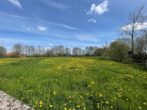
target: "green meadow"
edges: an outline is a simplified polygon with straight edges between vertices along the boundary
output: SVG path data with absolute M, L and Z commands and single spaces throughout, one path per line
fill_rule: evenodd
M 0 59 L 0 90 L 4 91 L 14 97 L 18 99 L 32 107 L 36 110 L 147 110 L 147 71 L 136 65 L 127 64 L 116 62 L 95 57 L 75 57 L 77 58 L 71 57 L 67 58 L 61 57 L 57 57 L 53 58 L 8 58 Z

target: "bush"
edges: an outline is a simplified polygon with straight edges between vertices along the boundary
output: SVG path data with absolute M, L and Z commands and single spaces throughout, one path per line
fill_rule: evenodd
M 115 41 L 110 44 L 109 51 L 109 55 L 113 60 L 122 61 L 123 60 L 128 59 L 128 50 L 129 48 L 127 44 L 121 41 L 117 40 L 118 41 Z
M 0 46 L 0 57 L 1 57 L 5 56 L 6 52 L 6 49 L 4 47 Z

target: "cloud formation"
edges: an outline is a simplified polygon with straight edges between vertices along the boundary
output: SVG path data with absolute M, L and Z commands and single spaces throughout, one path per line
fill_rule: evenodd
M 135 30 L 139 30 L 138 31 L 140 30 L 147 29 L 147 22 L 143 23 L 135 23 Z M 133 25 L 131 24 L 130 24 L 123 26 L 121 29 L 121 30 L 126 31 L 130 31 L 131 30 Z
M 79 28 L 72 27 L 68 25 L 62 24 L 58 24 L 61 26 L 67 29 L 73 30 L 77 30 Z
M 25 30 L 30 31 L 34 30 L 34 27 L 29 26 L 25 25 L 22 26 Z
M 47 22 L 50 24 L 60 27 L 65 28 L 71 30 L 77 30 L 79 28 L 74 27 L 64 24 L 57 23 L 53 22 Z
M 19 0 L 8 0 L 10 4 L 11 3 L 14 7 L 15 6 L 19 8 L 22 9 L 22 6 Z
M 98 38 L 97 40 L 96 36 L 89 34 L 78 34 L 80 35 L 76 35 L 75 38 L 80 41 L 84 41 L 97 42 Z
M 34 26 L 22 25 L 22 29 L 23 28 L 28 31 L 43 31 L 41 32 L 47 31 L 47 28 L 43 26 Z
M 95 23 L 98 22 L 94 19 L 91 18 L 87 21 L 90 22 Z
M 61 3 L 49 0 L 41 0 L 41 1 L 51 7 L 58 9 L 64 9 L 62 10 L 69 8 L 65 5 L 61 4 Z
M 40 31 L 47 31 L 47 28 L 43 26 L 39 26 L 36 28 Z
M 109 11 L 108 8 L 108 4 L 109 4 L 108 0 L 103 0 L 105 1 L 97 5 L 94 3 L 92 4 L 90 9 L 87 14 L 96 14 L 101 15 Z

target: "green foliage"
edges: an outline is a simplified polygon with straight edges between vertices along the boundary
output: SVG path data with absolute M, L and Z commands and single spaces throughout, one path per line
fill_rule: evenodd
M 107 57 L 108 56 L 108 52 L 109 48 L 105 47 L 101 48 L 97 48 L 95 51 L 94 55 L 99 56 L 103 56 Z
M 147 90 L 147 71 L 142 70 L 141 68 L 135 65 L 123 64 L 111 61 L 105 60 L 101 58 L 89 58 L 91 57 L 86 58 L 82 57 L 78 58 L 61 58 L 55 57 L 57 58 L 28 58 L 22 59 L 24 58 L 18 59 L 0 59 L 0 89 L 17 98 L 36 109 L 37 110 L 147 110 L 147 94 L 146 96 Z
M 129 50 L 128 44 L 127 46 L 124 42 L 117 40 L 119 41 L 115 41 L 110 44 L 109 51 L 109 56 L 114 60 L 116 60 L 121 61 L 128 58 L 128 48 Z
M 6 53 L 6 49 L 4 47 L 0 46 L 0 57 L 5 55 Z

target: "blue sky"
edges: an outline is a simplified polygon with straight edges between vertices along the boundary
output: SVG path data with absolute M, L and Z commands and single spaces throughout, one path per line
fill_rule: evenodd
M 28 45 L 40 46 L 49 47 L 56 45 L 63 45 L 69 47 L 74 47 L 76 46 L 83 47 L 91 45 L 96 46 L 103 46 L 106 42 L 109 43 L 119 37 L 119 32 L 120 28 L 123 24 L 127 22 L 128 17 L 130 13 L 138 7 L 143 4 L 147 4 L 147 0 L 0 0 L 0 44 L 8 48 L 9 48 L 16 43 L 20 43 Z

